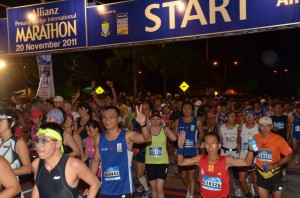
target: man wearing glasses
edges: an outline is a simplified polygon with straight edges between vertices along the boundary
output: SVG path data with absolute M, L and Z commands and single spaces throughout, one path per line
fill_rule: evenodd
M 56 123 L 46 123 L 42 124 L 37 132 L 36 145 L 37 152 L 39 157 L 32 162 L 33 173 L 34 173 L 35 184 L 32 191 L 32 198 L 37 198 L 41 197 L 44 198 L 63 197 L 65 198 L 78 197 L 78 183 L 80 179 L 86 182 L 90 187 L 88 193 L 88 197 L 96 197 L 97 193 L 99 189 L 100 183 L 96 176 L 91 172 L 85 164 L 76 158 L 70 157 L 67 155 L 63 154 L 62 135 L 62 128 Z
M 104 110 L 102 118 L 103 123 L 107 131 L 102 132 L 95 143 L 95 153 L 91 168 L 92 172 L 96 175 L 100 161 L 100 156 L 102 167 L 101 182 L 100 198 L 130 198 L 133 196 L 134 188 L 133 180 L 131 172 L 131 168 L 133 153 L 133 143 L 139 144 L 151 141 L 151 136 L 148 129 L 146 121 L 146 116 L 142 112 L 143 104 L 138 107 L 136 105 L 136 121 L 141 127 L 141 133 L 129 130 L 121 129 L 118 125 L 121 120 L 121 114 L 119 109 L 114 106 L 109 106 Z

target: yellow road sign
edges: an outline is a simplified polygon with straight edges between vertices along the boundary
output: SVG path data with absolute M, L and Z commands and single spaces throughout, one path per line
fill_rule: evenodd
M 179 86 L 181 90 L 185 92 L 189 87 L 189 85 L 185 82 L 183 81 L 181 85 Z
M 104 92 L 103 88 L 99 86 L 95 91 L 97 94 L 102 94 Z

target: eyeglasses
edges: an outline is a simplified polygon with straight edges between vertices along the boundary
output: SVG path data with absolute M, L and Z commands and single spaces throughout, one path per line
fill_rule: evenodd
M 45 144 L 50 142 L 51 141 L 59 141 L 57 139 L 45 138 L 36 138 L 35 141 L 37 143 Z

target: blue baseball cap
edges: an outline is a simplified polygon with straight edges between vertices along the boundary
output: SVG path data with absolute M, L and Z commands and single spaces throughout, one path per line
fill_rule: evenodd
M 257 113 L 253 110 L 255 109 L 247 109 L 246 111 L 245 109 L 244 115 L 254 115 Z

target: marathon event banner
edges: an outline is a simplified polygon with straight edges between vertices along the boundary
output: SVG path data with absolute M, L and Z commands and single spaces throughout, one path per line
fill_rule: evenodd
M 88 40 L 88 46 L 103 46 L 113 44 L 140 42 L 179 38 L 199 37 L 204 36 L 208 37 L 214 34 L 230 32 L 233 33 L 244 32 L 259 29 L 289 25 L 294 25 L 300 23 L 300 1 L 296 0 L 137 0 L 135 1 L 123 2 L 112 4 L 94 6 L 87 8 Z
M 37 57 L 37 61 L 39 70 L 39 74 L 40 80 L 38 89 L 36 95 L 37 96 L 44 98 L 47 98 L 54 97 L 55 90 L 54 89 L 54 85 L 52 67 L 52 62 L 51 55 L 38 55 Z
M 0 19 L 0 55 L 4 54 L 8 54 L 8 43 L 7 26 L 7 20 L 5 19 Z
M 86 47 L 87 41 L 86 43 L 85 0 L 78 0 L 74 1 L 68 0 L 70 1 L 59 1 L 53 2 L 20 7 L 10 8 L 7 9 L 9 40 L 9 50 L 10 54 L 14 54 L 36 52 L 42 52 L 52 50 L 68 49 L 73 48 Z

